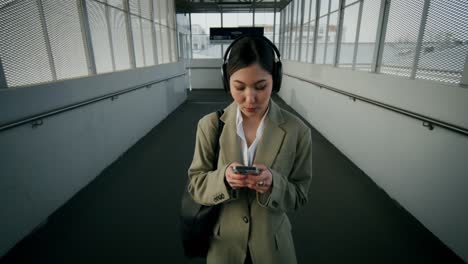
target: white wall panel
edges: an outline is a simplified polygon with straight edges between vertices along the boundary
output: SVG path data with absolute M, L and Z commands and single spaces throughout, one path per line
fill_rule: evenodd
M 422 126 L 422 122 L 360 101 L 355 102 L 347 97 L 290 77 L 285 75 L 280 96 L 371 178 L 376 184 L 382 188 L 442 241 L 464 259 L 468 261 L 468 213 L 466 209 L 468 178 L 468 164 L 465 159 L 468 155 L 468 140 L 465 136 L 437 127 L 432 131 Z M 292 62 L 285 62 L 284 72 L 306 79 L 325 84 L 341 90 L 461 126 L 468 127 L 468 89 L 427 81 L 411 80 L 385 75 L 380 75 L 330 67 Z

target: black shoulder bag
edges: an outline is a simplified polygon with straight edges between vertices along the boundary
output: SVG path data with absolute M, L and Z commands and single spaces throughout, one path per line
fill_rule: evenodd
M 185 256 L 191 258 L 199 257 L 206 258 L 214 226 L 219 216 L 220 205 L 208 206 L 200 205 L 194 201 L 186 188 L 183 194 L 181 204 L 181 233 L 184 251 Z M 218 127 L 215 144 L 215 156 L 213 162 L 214 171 L 216 170 L 218 161 L 220 145 L 219 144 L 219 138 L 225 124 L 220 120 L 220 116 L 223 114 L 223 110 L 217 110 L 218 120 Z

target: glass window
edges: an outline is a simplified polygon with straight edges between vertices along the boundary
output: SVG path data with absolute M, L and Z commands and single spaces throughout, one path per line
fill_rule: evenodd
M 251 13 L 223 13 L 223 27 L 252 27 L 253 18 L 253 14 Z
M 329 7 L 329 1 L 331 0 L 321 0 L 320 3 L 320 12 L 319 16 L 322 16 L 329 13 L 328 9 Z
M 257 12 L 257 10 L 256 9 L 255 18 L 255 27 L 263 27 L 264 29 L 264 36 L 273 41 L 273 27 L 274 13 L 268 12 L 269 13 L 261 12 Z
M 332 12 L 338 10 L 339 6 L 339 1 L 341 0 L 331 0 L 330 5 L 330 12 Z
M 221 44 L 211 44 L 209 38 L 209 27 L 221 27 L 221 15 L 212 13 L 191 13 L 192 41 L 192 46 L 193 58 L 221 58 Z

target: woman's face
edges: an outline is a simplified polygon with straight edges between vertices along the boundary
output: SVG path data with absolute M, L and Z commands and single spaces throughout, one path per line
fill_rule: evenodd
M 265 70 L 258 64 L 253 64 L 249 66 L 238 70 L 230 76 L 230 91 L 233 98 L 239 106 L 240 110 L 244 117 L 262 117 L 268 106 L 272 91 L 272 87 L 273 83 L 271 74 Z

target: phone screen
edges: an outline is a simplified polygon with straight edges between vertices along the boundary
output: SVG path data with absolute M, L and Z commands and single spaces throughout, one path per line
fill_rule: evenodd
M 255 167 L 251 166 L 234 166 L 233 169 L 234 172 L 240 174 L 249 174 L 258 175 L 259 173 L 259 169 Z

